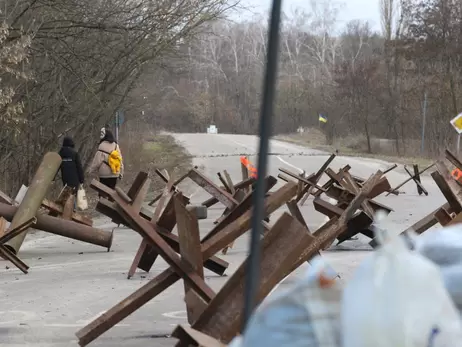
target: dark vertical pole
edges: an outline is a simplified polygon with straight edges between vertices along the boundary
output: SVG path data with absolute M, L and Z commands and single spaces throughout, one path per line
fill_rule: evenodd
M 256 297 L 260 278 L 259 274 L 260 266 L 260 235 L 262 231 L 262 226 L 261 222 L 264 218 L 265 180 L 267 172 L 268 151 L 272 128 L 273 102 L 275 99 L 275 91 L 277 76 L 277 66 L 279 42 L 279 34 L 281 7 L 281 0 L 273 0 L 272 10 L 269 25 L 266 71 L 263 83 L 263 97 L 261 107 L 259 130 L 260 144 L 259 142 L 258 171 L 258 176 L 256 184 L 256 189 L 253 199 L 253 211 L 251 227 L 250 253 L 246 271 L 246 275 L 244 305 L 244 321 L 242 325 L 243 332 L 256 305 Z
M 413 164 L 414 174 L 417 182 L 421 183 L 421 181 L 419 171 L 418 164 Z M 424 192 L 423 191 L 421 187 L 422 186 L 417 185 L 417 189 L 418 195 L 420 195 Z

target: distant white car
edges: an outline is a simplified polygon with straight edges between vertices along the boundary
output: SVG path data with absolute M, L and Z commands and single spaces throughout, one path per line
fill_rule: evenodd
M 210 134 L 217 134 L 218 132 L 218 130 L 215 125 L 210 125 L 207 129 L 207 133 Z

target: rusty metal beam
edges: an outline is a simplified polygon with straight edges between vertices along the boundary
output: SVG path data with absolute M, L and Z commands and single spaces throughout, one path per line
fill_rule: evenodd
M 244 189 L 248 188 L 250 186 L 255 182 L 255 178 L 248 178 L 240 182 L 233 186 L 235 190 Z M 209 199 L 203 202 L 202 201 L 202 205 L 208 207 L 208 208 L 214 205 L 219 202 L 215 197 L 213 197 Z M 219 187 L 223 189 L 225 187 Z
M 393 191 L 396 191 L 410 181 L 413 180 L 414 176 L 414 175 L 404 181 L 400 184 L 394 188 L 390 189 L 392 190 L 385 196 L 391 195 Z M 418 175 L 420 175 L 432 167 L 435 166 L 436 163 L 433 163 L 422 170 L 418 172 Z
M 404 164 L 404 169 L 408 175 L 409 175 L 416 185 L 418 194 L 420 195 L 423 193 L 427 196 L 428 196 L 428 192 L 423 186 L 420 180 L 420 174 L 419 176 L 418 166 L 416 170 L 416 165 L 414 165 L 414 173 L 411 173 L 408 168 Z
M 242 215 L 251 208 L 253 201 L 253 190 L 233 209 L 202 239 L 202 243 L 208 240 L 213 236 L 219 232 L 225 227 Z M 265 177 L 265 183 L 266 191 L 268 191 L 277 184 L 277 179 L 272 176 Z
M 172 333 L 172 337 L 177 338 L 180 342 L 176 346 L 187 347 L 195 346 L 200 347 L 227 347 L 219 341 L 188 326 L 184 325 L 178 325 Z
M 107 248 L 109 250 L 112 244 L 113 233 L 94 228 L 83 224 L 79 224 L 74 222 L 65 220 L 47 215 L 38 214 L 36 217 L 37 221 L 33 226 L 34 228 L 58 235 L 84 242 Z M 17 210 L 17 207 L 0 203 L 0 216 L 4 217 L 6 220 L 11 221 Z
M 40 205 L 50 211 L 52 211 L 57 214 L 59 215 L 63 213 L 63 207 L 56 203 L 47 199 L 44 199 Z M 74 222 L 91 226 L 93 225 L 93 220 L 78 213 L 73 212 L 71 217 Z
M 440 225 L 445 226 L 451 223 L 452 219 L 451 215 L 443 208 L 440 208 L 434 215 L 435 219 L 437 220 Z
M 462 170 L 462 164 L 459 159 L 458 159 L 456 155 L 455 155 L 450 151 L 447 148 L 445 151 L 445 156 L 448 161 L 449 161 L 456 167 L 460 170 Z
M 285 212 L 262 241 L 260 283 L 257 295 L 258 303 L 262 301 L 281 280 L 287 275 L 289 270 L 301 255 L 307 240 L 312 241 L 313 237 L 309 233 L 307 229 L 294 218 Z M 246 265 L 247 260 L 238 269 L 217 294 L 194 324 L 192 328 L 228 344 L 240 329 L 242 323 L 243 305 L 244 294 L 243 296 Z
M 48 152 L 44 156 L 40 165 L 32 179 L 31 183 L 11 222 L 10 229 L 13 229 L 34 217 L 37 213 L 46 194 L 60 166 L 62 159 L 58 153 Z M 15 254 L 18 252 L 25 238 L 27 233 L 23 232 L 14 238 L 8 241 L 5 245 L 9 250 Z
M 168 268 L 145 285 L 82 329 L 76 333 L 80 346 L 85 346 L 128 316 L 182 278 L 172 268 Z M 203 260 L 208 259 L 214 255 L 235 239 L 245 233 L 250 227 L 252 211 L 248 211 L 223 229 L 219 234 L 215 235 L 202 246 L 202 256 Z M 270 196 L 265 199 L 265 213 L 270 214 L 280 207 L 289 200 L 296 194 L 297 185 L 294 183 L 287 183 Z
M 340 244 L 356 235 L 356 234 L 361 233 L 369 237 L 373 234 L 369 229 L 372 224 L 373 220 L 371 217 L 364 213 L 360 213 L 352 218 L 347 225 L 348 227 L 346 231 L 338 236 L 338 244 Z M 316 211 L 320 212 L 326 215 L 331 219 L 341 217 L 345 210 L 337 206 L 335 206 L 326 201 L 319 198 L 315 198 L 313 202 Z
M 455 180 L 445 165 L 442 161 L 437 161 L 436 166 L 438 171 L 433 172 L 431 175 L 443 194 L 450 205 L 454 213 L 458 213 L 462 212 L 462 189 Z
M 117 204 L 124 219 L 126 219 L 133 229 L 139 233 L 142 237 L 149 240 L 159 254 L 184 280 L 193 289 L 202 297 L 205 299 L 210 296 L 210 289 L 200 277 L 192 269 L 190 265 L 182 262 L 179 256 L 156 231 L 155 226 L 147 221 L 139 215 L 139 212 L 135 212 L 115 191 L 95 180 L 90 184 L 99 191 L 111 197 Z
M 210 194 L 218 200 L 224 205 L 229 208 L 234 208 L 238 203 L 229 193 L 222 189 L 221 189 L 210 180 L 197 170 L 193 169 L 189 172 L 188 177 Z
M 137 174 L 137 175 L 130 188 L 127 193 L 128 197 L 133 200 L 135 200 L 140 193 L 142 192 L 143 188 L 146 184 L 146 183 L 149 179 L 148 177 L 148 173 L 142 171 Z
M 182 261 L 188 263 L 197 274 L 204 280 L 203 260 L 201 250 L 198 221 L 196 217 L 187 210 L 181 199 L 181 193 L 178 193 L 173 197 L 176 216 L 179 240 L 180 252 Z M 202 310 L 202 306 L 199 306 L 196 310 L 196 303 L 190 299 L 186 301 L 188 321 L 191 325 L 195 321 Z M 196 294 L 194 290 L 191 289 L 190 285 L 185 282 L 184 281 L 185 295 L 190 291 L 191 293 Z M 205 300 L 207 303 L 213 299 L 213 295 Z M 211 289 L 210 293 L 214 293 Z
M 232 194 L 235 194 L 236 190 L 234 187 L 234 184 L 229 173 L 228 174 L 227 170 L 224 170 L 223 175 L 224 173 L 225 179 L 230 190 L 231 195 Z
M 287 175 L 296 179 L 297 180 L 302 181 L 305 185 L 312 186 L 320 190 L 325 192 L 327 190 L 310 181 L 309 180 L 302 177 L 283 168 L 279 168 L 279 172 L 280 171 Z

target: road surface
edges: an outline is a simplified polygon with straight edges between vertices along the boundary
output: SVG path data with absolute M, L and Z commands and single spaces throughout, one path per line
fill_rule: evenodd
M 58 347 L 77 346 L 75 332 L 140 287 L 167 267 L 166 262 L 158 261 L 150 273 L 138 272 L 132 280 L 126 280 L 126 274 L 140 242 L 140 237 L 133 231 L 117 227 L 112 249 L 109 253 L 98 247 L 39 232 L 28 236 L 19 256 L 31 267 L 29 275 L 24 275 L 6 262 L 0 262 L 0 346 L 29 346 Z M 186 323 L 183 299 L 183 284 L 179 282 L 95 341 L 91 346 L 173 346 L 175 341 L 166 337 L 178 323 Z M 237 182 L 240 177 L 239 155 L 249 155 L 254 163 L 257 150 L 257 138 L 253 136 L 214 134 L 176 134 L 176 138 L 194 157 L 194 164 L 217 182 L 216 173 L 226 169 Z M 424 177 L 423 184 L 429 191 L 429 197 L 417 196 L 415 185 L 410 183 L 404 187 L 405 194 L 398 196 L 382 197 L 378 200 L 396 209 L 387 220 L 387 226 L 398 233 L 444 202 L 444 199 L 430 177 Z M 327 153 L 283 142 L 271 141 L 269 173 L 277 177 L 279 166 L 292 170 L 303 169 L 308 173 L 315 172 L 328 157 Z M 323 253 L 323 257 L 340 274 L 342 281 L 347 280 L 358 263 L 370 252 L 370 247 L 361 239 L 356 241 L 350 241 Z M 385 169 L 390 163 L 369 159 L 345 157 L 337 157 L 330 167 L 337 169 L 348 163 L 352 166 L 352 174 L 367 177 L 378 169 Z M 248 237 L 243 235 L 224 258 L 230 265 L 227 274 L 231 274 L 247 255 Z M 323 221 L 325 217 L 314 211 L 309 200 L 301 209 L 309 226 L 314 231 Z M 209 210 L 209 219 L 200 221 L 201 233 L 205 234 L 213 225 L 213 221 L 221 215 L 223 208 L 217 205 Z M 192 198 L 193 203 L 199 203 L 208 198 L 206 193 L 190 182 L 182 187 Z M 225 283 L 228 277 L 219 277 L 206 270 L 207 281 L 216 291 Z M 401 172 L 391 172 L 388 176 L 391 184 L 396 185 L 407 177 Z M 103 218 L 97 220 L 97 226 L 110 231 L 115 227 Z M 306 270 L 307 265 L 285 281 L 281 288 Z M 272 216 L 271 223 L 277 219 L 279 212 Z

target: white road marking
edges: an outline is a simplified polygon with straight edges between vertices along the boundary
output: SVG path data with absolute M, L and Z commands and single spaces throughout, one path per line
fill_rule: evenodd
M 103 315 L 107 311 L 101 311 L 96 315 L 88 319 L 80 320 L 77 321 L 77 324 L 81 324 L 86 325 L 90 323 L 98 318 Z
M 283 159 L 279 156 L 276 156 L 276 158 L 284 164 L 297 170 L 301 173 L 305 172 L 303 170 L 288 162 Z M 228 139 L 232 142 L 236 144 L 245 148 L 250 148 L 254 151 L 256 151 L 256 149 L 251 146 L 243 144 L 234 140 L 230 139 Z M 290 154 L 297 154 L 295 153 L 287 153 Z
M 52 327 L 67 328 L 65 327 L 72 328 L 77 328 L 82 327 L 87 325 L 88 324 L 76 323 L 68 323 L 70 324 L 62 323 L 53 323 L 49 324 L 45 324 L 42 326 L 47 327 Z M 115 327 L 129 327 L 132 325 L 128 324 L 116 324 Z
M 293 168 L 297 170 L 301 173 L 304 173 L 304 170 L 303 170 L 288 162 L 283 159 L 279 156 L 275 157 L 282 162 L 284 164 Z
M 177 319 L 187 319 L 186 311 L 182 310 L 180 311 L 176 311 L 164 313 L 162 315 L 168 318 Z
M 86 261 L 72 262 L 71 262 L 56 264 L 55 264 L 33 265 L 34 272 L 36 270 L 51 269 L 55 269 L 64 268 L 69 266 L 73 266 L 77 265 L 78 266 L 86 264 L 98 263 L 99 264 L 104 263 L 108 263 L 116 261 L 124 260 L 132 260 L 132 258 L 128 257 L 116 257 L 118 258 L 104 259 L 95 259 Z

